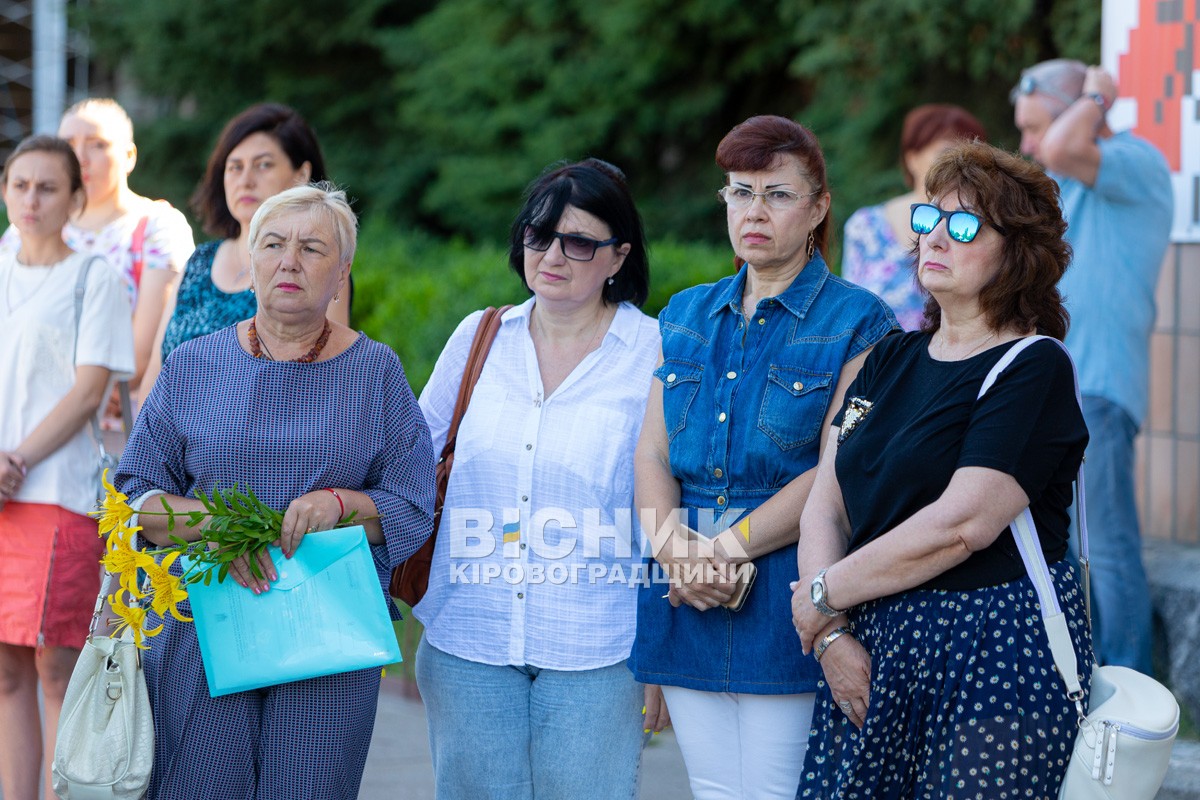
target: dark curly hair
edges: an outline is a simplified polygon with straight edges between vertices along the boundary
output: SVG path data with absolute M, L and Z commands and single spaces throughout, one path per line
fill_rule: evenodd
M 1064 237 L 1067 227 L 1061 211 L 1058 185 L 1038 165 L 982 142 L 964 142 L 947 149 L 932 165 L 926 177 L 926 192 L 930 198 L 941 198 L 957 193 L 964 204 L 970 204 L 985 220 L 1003 231 L 1000 270 L 980 291 L 979 302 L 990 326 L 997 331 L 1012 326 L 1021 331 L 1034 330 L 1062 341 L 1069 326 L 1069 316 L 1057 286 L 1071 260 L 1072 252 Z M 942 311 L 932 296 L 926 301 L 924 330 L 936 330 L 940 325 Z

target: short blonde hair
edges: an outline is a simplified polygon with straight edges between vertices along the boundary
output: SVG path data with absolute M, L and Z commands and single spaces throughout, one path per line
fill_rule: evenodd
M 330 182 L 323 181 L 318 183 L 294 187 L 266 199 L 252 217 L 249 228 L 249 247 L 254 250 L 263 227 L 268 221 L 278 216 L 296 212 L 323 213 L 332 224 L 341 263 L 352 263 L 357 241 L 357 218 L 350 206 L 345 193 Z
M 71 116 L 93 114 L 105 116 L 114 124 L 114 138 L 123 137 L 123 143 L 133 144 L 133 126 L 132 121 L 125 109 L 112 98 L 88 98 L 74 104 L 64 112 L 62 119 L 64 120 Z

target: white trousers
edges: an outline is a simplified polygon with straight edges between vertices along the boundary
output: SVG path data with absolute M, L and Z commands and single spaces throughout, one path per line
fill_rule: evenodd
M 681 749 L 695 800 L 795 800 L 806 751 L 816 694 L 770 695 L 707 692 L 663 685 L 663 691 L 678 743 Z

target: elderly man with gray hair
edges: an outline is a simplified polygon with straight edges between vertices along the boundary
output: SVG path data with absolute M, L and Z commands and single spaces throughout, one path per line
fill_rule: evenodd
M 1063 214 L 1068 224 L 1067 238 L 1074 250 L 1073 264 L 1060 283 L 1072 321 L 1066 343 L 1078 366 L 1085 420 L 1091 437 L 1086 452 L 1090 491 L 1087 498 L 1093 583 L 1094 644 L 1099 662 L 1150 672 L 1151 614 L 1147 583 L 1140 555 L 1140 532 L 1134 494 L 1134 438 L 1148 408 L 1149 339 L 1155 316 L 1155 289 L 1171 226 L 1173 202 L 1168 166 L 1163 156 L 1148 142 L 1128 132 L 1113 133 L 1105 118 L 1117 94 L 1113 77 L 1101 68 L 1065 58 L 1040 63 L 1024 71 L 1011 95 L 1023 153 L 1043 165 L 1060 186 Z

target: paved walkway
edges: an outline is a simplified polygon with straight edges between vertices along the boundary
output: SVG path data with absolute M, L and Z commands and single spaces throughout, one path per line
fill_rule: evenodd
M 360 800 L 433 800 L 432 771 L 423 708 L 419 700 L 407 696 L 400 678 L 392 677 L 383 681 L 373 737 L 360 793 Z M 643 759 L 641 800 L 687 800 L 690 796 L 681 756 L 673 734 L 669 729 L 651 740 Z M 1200 743 L 1192 741 L 1176 741 L 1165 786 L 1158 796 L 1159 800 L 1200 800 Z
M 431 761 L 423 705 L 405 692 L 404 682 L 396 676 L 383 681 L 371 746 L 359 795 L 360 800 L 432 800 L 434 796 Z M 669 729 L 652 739 L 644 755 L 641 800 L 685 800 L 690 797 L 684 766 L 673 733 Z M 4 793 L 0 789 L 0 800 L 4 800 Z
M 360 794 L 360 800 L 430 800 L 434 797 L 431 765 L 424 711 L 420 701 L 406 696 L 401 679 L 388 677 L 383 681 L 375 728 Z M 684 766 L 673 734 L 669 729 L 652 739 L 644 754 L 641 796 L 642 800 L 685 800 L 690 797 Z

